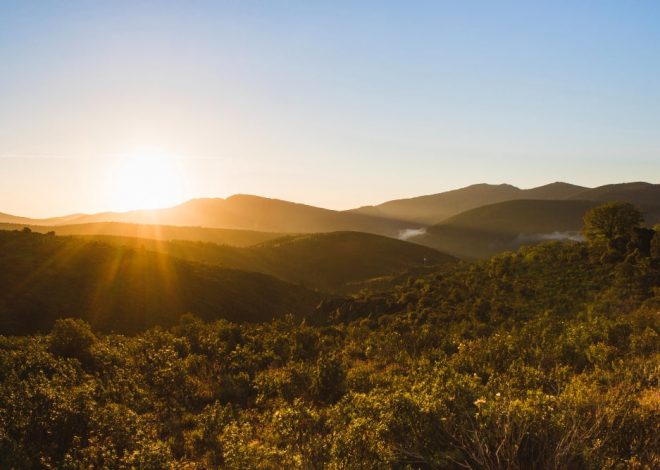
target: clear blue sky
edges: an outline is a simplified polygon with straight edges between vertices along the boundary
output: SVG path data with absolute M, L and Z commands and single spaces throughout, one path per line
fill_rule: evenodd
M 621 181 L 660 181 L 660 3 L 652 1 L 485 1 L 379 2 L 305 1 L 231 2 L 209 1 L 147 2 L 135 1 L 0 1 L 0 211 L 35 216 L 112 209 L 112 198 L 100 190 L 116 157 L 145 146 L 176 160 L 185 181 L 185 197 L 254 193 L 341 209 L 395 198 L 437 192 L 479 182 L 506 182 L 526 187 L 562 180 L 590 186 Z

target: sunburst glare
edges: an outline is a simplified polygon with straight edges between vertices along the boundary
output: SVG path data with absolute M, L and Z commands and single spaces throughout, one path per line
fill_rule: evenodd
M 106 191 L 107 203 L 112 210 L 123 211 L 138 209 L 153 209 L 171 206 L 181 202 L 187 198 L 187 187 L 185 173 L 179 161 L 171 156 L 160 152 L 152 151 L 137 150 L 115 160 L 108 173 L 109 179 L 106 184 Z

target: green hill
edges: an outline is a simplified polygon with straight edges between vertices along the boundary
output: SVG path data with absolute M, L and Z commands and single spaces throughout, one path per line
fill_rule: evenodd
M 238 269 L 265 273 L 287 281 L 322 291 L 347 293 L 360 289 L 360 284 L 372 278 L 394 275 L 414 267 L 435 265 L 450 262 L 453 258 L 428 247 L 377 235 L 355 232 L 332 232 L 323 234 L 287 236 L 249 247 L 239 247 L 221 246 L 216 244 L 185 241 L 162 242 L 133 238 L 95 237 L 107 242 L 162 252 L 184 259 Z
M 216 267 L 185 261 L 159 253 L 100 243 L 33 233 L 0 231 L 0 333 L 22 333 L 49 329 L 55 319 L 69 316 L 83 318 L 98 329 L 106 331 L 134 332 L 156 325 L 174 324 L 182 313 L 191 312 L 205 319 L 227 318 L 236 321 L 264 321 L 290 313 L 298 315 L 310 314 L 321 299 L 320 295 L 266 275 Z

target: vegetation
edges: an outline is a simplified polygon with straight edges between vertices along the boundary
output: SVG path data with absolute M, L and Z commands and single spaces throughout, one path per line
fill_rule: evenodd
M 412 239 L 413 241 L 465 259 L 489 257 L 501 252 L 512 250 L 524 245 L 552 239 L 562 239 L 579 238 L 584 216 L 589 210 L 598 206 L 598 202 L 577 200 L 512 200 L 483 206 L 464 212 L 448 219 L 444 222 L 427 228 L 425 233 Z M 660 220 L 660 206 L 646 206 L 646 217 L 650 224 Z M 597 210 L 606 212 L 608 207 L 627 207 L 640 217 L 642 216 L 632 205 L 624 203 L 611 203 Z M 589 222 L 583 234 L 590 236 L 593 224 Z
M 165 242 L 135 238 L 125 238 L 94 236 L 94 240 L 164 253 L 183 259 L 211 264 L 229 268 L 265 273 L 283 280 L 327 293 L 347 294 L 359 291 L 364 283 L 375 278 L 387 278 L 413 268 L 436 265 L 455 261 L 452 257 L 427 247 L 382 236 L 356 232 L 332 232 L 328 233 L 285 236 L 249 247 L 236 247 L 182 240 Z
M 647 251 L 642 238 L 631 237 L 622 256 L 608 256 L 609 243 L 551 242 L 477 262 L 448 264 L 430 269 L 384 293 L 365 292 L 354 298 L 323 301 L 326 323 L 315 326 L 290 316 L 263 323 L 204 322 L 190 315 L 168 328 L 153 328 L 133 336 L 98 333 L 79 320 L 59 320 L 49 334 L 20 337 L 0 337 L 0 467 L 5 468 L 362 468 L 366 469 L 505 468 L 658 468 L 660 464 L 660 370 L 660 233 L 654 232 Z
M 73 235 L 131 237 L 157 241 L 182 240 L 206 242 L 234 246 L 250 246 L 281 237 L 280 233 L 262 232 L 244 230 L 218 229 L 203 227 L 194 227 L 123 223 L 113 222 L 98 222 L 92 223 L 56 225 L 40 225 L 0 223 L 0 230 L 19 230 L 26 226 L 34 232 L 47 233 L 52 231 L 61 236 Z
M 610 203 L 596 207 L 588 211 L 584 218 L 584 225 L 583 232 L 589 242 L 594 243 L 606 243 L 609 249 L 621 250 L 627 246 L 643 223 L 643 218 L 641 214 L 632 204 L 626 203 Z
M 68 316 L 86 319 L 96 330 L 132 333 L 153 326 L 175 324 L 182 313 L 192 311 L 205 320 L 223 318 L 238 321 L 266 321 L 291 312 L 299 317 L 313 313 L 322 296 L 306 289 L 266 275 L 188 262 L 159 253 L 70 238 L 32 233 L 27 229 L 21 232 L 0 232 L 0 334 L 20 334 L 49 330 L 57 318 Z

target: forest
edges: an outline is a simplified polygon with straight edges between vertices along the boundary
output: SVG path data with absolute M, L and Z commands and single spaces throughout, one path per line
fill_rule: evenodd
M 315 318 L 288 314 L 269 321 L 240 322 L 203 317 L 193 310 L 173 321 L 128 328 L 136 334 L 120 334 L 91 327 L 92 318 L 52 318 L 48 328 L 29 334 L 0 336 L 0 468 L 81 468 L 374 469 L 468 469 L 660 468 L 660 335 L 660 231 L 644 228 L 641 214 L 629 204 L 608 204 L 590 210 L 585 217 L 584 241 L 550 241 L 478 261 L 446 263 L 391 278 L 377 288 L 365 288 L 355 295 L 324 297 L 314 311 Z M 27 232 L 10 232 L 14 246 L 56 238 Z M 90 254 L 102 260 L 105 252 L 95 244 Z M 126 255 L 148 265 L 150 255 Z M 14 263 L 30 263 L 14 250 Z M 176 266 L 182 278 L 189 265 Z M 198 273 L 200 283 L 214 275 Z

